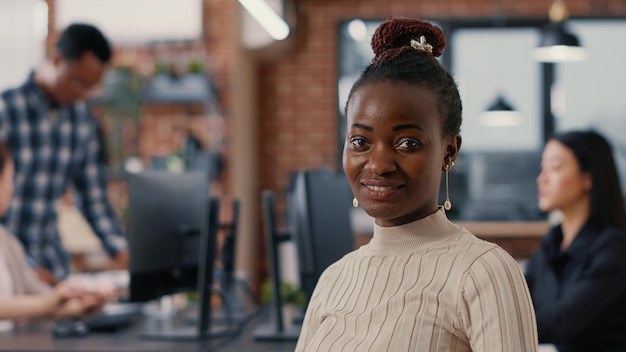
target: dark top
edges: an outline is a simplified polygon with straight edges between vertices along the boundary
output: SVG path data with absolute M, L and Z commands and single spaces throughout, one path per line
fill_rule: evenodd
M 588 351 L 626 351 L 626 232 L 620 228 L 609 226 L 599 226 L 587 223 L 564 252 L 560 250 L 563 237 L 561 225 L 554 227 L 543 239 L 539 247 L 530 259 L 525 273 L 535 309 L 540 343 L 551 343 L 557 346 L 559 352 Z

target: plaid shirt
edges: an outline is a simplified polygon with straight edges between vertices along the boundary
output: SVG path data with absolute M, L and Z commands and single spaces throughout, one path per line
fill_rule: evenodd
M 63 245 L 57 227 L 57 204 L 68 186 L 73 186 L 80 199 L 80 208 L 108 253 L 112 255 L 125 248 L 126 244 L 118 218 L 108 201 L 106 189 L 106 165 L 98 155 L 102 147 L 96 131 L 97 125 L 84 101 L 67 107 L 55 108 L 34 81 L 32 72 L 28 80 L 20 87 L 3 92 L 0 96 L 0 137 L 10 148 L 15 166 L 15 192 L 9 208 L 2 221 L 19 239 L 33 264 L 48 269 L 60 280 L 69 274 L 70 257 Z

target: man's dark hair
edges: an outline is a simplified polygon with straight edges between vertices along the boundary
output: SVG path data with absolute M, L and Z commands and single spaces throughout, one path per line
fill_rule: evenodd
M 108 63 L 111 58 L 111 47 L 107 39 L 99 29 L 92 25 L 81 23 L 73 23 L 63 30 L 57 42 L 56 47 L 66 61 L 74 60 L 78 59 L 87 52 L 91 52 L 103 63 Z

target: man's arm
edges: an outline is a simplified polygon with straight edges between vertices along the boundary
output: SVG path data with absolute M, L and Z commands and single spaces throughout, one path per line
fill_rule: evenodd
M 123 234 L 122 227 L 115 211 L 108 200 L 106 181 L 106 163 L 102 156 L 104 146 L 97 133 L 95 121 L 90 131 L 88 140 L 85 145 L 78 145 L 86 149 L 84 161 L 77 170 L 73 178 L 75 188 L 81 198 L 81 210 L 95 233 L 101 241 L 105 250 L 114 260 L 114 269 L 127 269 L 128 261 L 127 244 Z

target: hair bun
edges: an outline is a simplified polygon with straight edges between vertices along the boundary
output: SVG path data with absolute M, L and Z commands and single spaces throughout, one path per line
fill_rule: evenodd
M 427 44 L 432 45 L 432 57 L 439 57 L 442 53 L 446 46 L 446 40 L 444 35 L 440 28 L 429 22 L 420 19 L 406 18 L 397 18 L 381 23 L 373 35 L 371 45 L 376 57 L 383 56 L 384 53 L 390 50 L 396 51 L 401 48 L 411 47 L 411 39 L 418 40 L 420 36 L 424 36 Z

